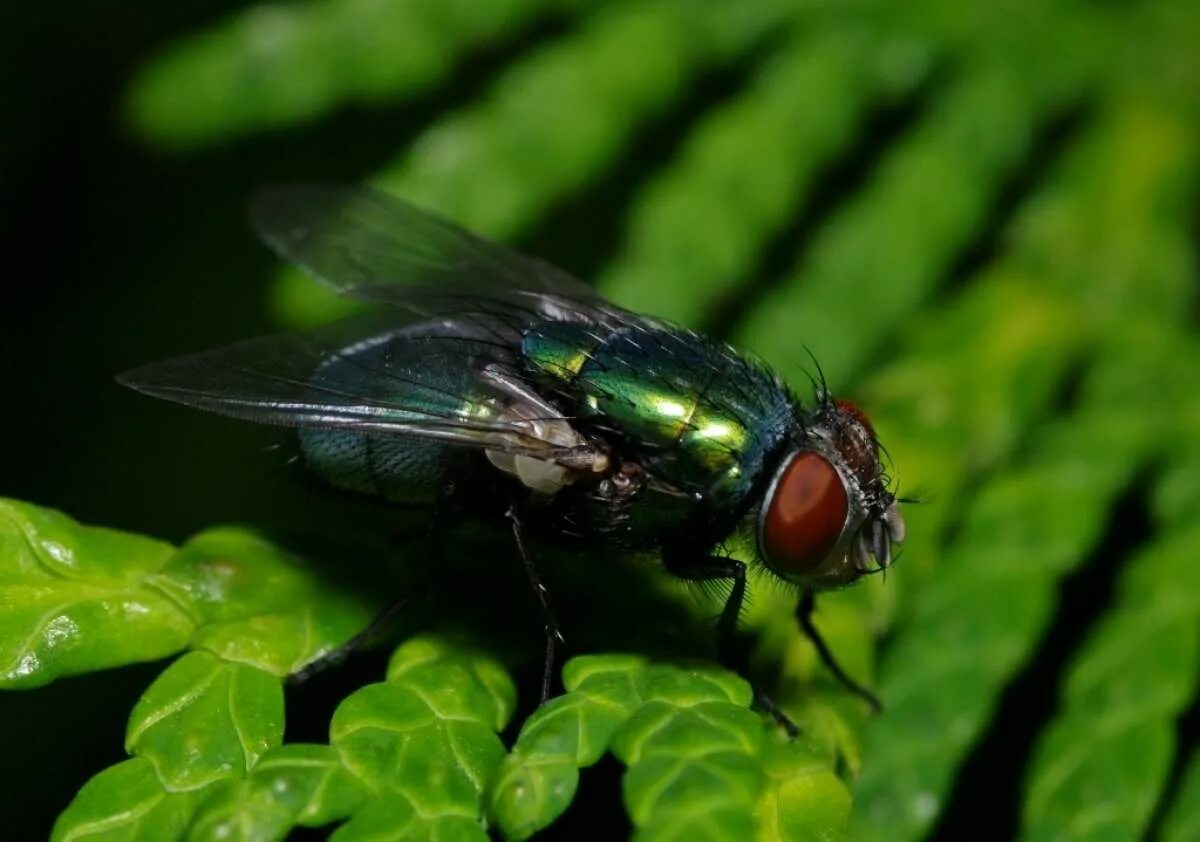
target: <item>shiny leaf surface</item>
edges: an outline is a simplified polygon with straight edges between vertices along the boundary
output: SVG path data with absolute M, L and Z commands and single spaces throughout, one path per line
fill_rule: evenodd
M 130 753 L 150 760 L 164 785 L 175 791 L 198 788 L 217 780 L 244 775 L 268 749 L 283 741 L 283 694 L 280 680 L 254 667 L 227 662 L 207 652 L 192 652 L 176 661 L 148 689 L 133 710 L 126 735 L 126 748 Z
M 174 549 L 163 542 L 106 529 L 82 526 L 60 513 L 16 501 L 0 500 L 0 685 L 7 688 L 34 687 L 63 676 L 123 664 L 160 658 L 184 648 L 192 634 L 193 622 L 170 597 L 153 586 L 150 579 L 170 558 Z

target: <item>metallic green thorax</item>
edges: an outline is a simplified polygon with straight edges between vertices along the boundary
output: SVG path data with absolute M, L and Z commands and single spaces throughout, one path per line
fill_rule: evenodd
M 551 381 L 555 391 L 573 404 L 565 409 L 582 429 L 590 427 L 601 436 L 608 430 L 619 446 L 634 450 L 619 455 L 636 462 L 654 477 L 691 497 L 703 496 L 707 507 L 720 512 L 738 508 L 762 474 L 765 461 L 787 436 L 794 423 L 794 411 L 786 389 L 776 376 L 722 344 L 681 328 L 648 321 L 609 330 L 575 322 L 544 322 L 527 331 L 521 350 L 530 368 Z

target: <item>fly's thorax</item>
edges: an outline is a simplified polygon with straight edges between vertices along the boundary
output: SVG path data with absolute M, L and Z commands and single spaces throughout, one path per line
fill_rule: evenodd
M 822 589 L 846 585 L 874 569 L 883 569 L 891 564 L 891 546 L 904 540 L 904 524 L 882 466 L 874 430 L 864 414 L 850 402 L 825 399 L 804 420 L 803 435 L 797 445 L 781 459 L 764 496 L 758 523 L 759 554 L 771 570 L 788 580 L 806 587 Z
M 526 332 L 521 350 L 533 374 L 541 377 L 567 415 L 577 419 L 581 430 L 608 439 L 627 461 L 636 462 L 659 481 L 716 509 L 739 508 L 758 482 L 767 454 L 776 449 L 793 418 L 788 394 L 778 378 L 735 353 L 730 347 L 681 328 L 649 321 L 608 328 L 598 325 L 547 321 Z
M 657 547 L 677 536 L 684 527 L 693 520 L 698 503 L 694 496 L 681 493 L 650 475 L 638 464 L 626 461 L 600 482 L 585 489 L 577 512 L 591 525 L 589 533 L 600 539 L 630 549 L 645 549 Z

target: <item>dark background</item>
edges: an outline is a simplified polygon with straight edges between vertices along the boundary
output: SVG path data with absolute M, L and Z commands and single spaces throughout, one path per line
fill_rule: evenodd
M 250 483 L 229 478 L 249 446 L 232 435 L 227 448 L 196 452 L 197 437 L 229 431 L 137 399 L 113 383 L 113 374 L 174 347 L 182 351 L 253 332 L 263 326 L 261 299 L 270 256 L 256 245 L 243 223 L 242 198 L 252 186 L 301 166 L 297 149 L 285 154 L 267 138 L 254 147 L 172 159 L 154 153 L 127 135 L 120 118 L 120 93 L 135 68 L 164 41 L 219 16 L 236 3 L 91 3 L 53 13 L 6 12 L 3 97 L 10 126 L 3 134 L 3 225 L 8 261 L 9 306 L 0 311 L 13 408 L 8 413 L 10 437 L 21 446 L 6 448 L 0 491 L 71 512 L 81 520 L 181 537 L 213 514 L 199 509 L 215 500 L 231 515 L 248 514 L 257 493 Z M 352 144 L 335 157 L 314 155 L 330 175 L 356 173 Z M 128 488 L 157 487 L 162 493 L 132 496 Z

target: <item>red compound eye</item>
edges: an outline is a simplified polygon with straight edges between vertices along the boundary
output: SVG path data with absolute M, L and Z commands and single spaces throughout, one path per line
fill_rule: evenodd
M 842 478 L 828 461 L 815 453 L 808 452 L 797 454 L 783 470 L 766 505 L 762 526 L 762 550 L 770 565 L 781 573 L 805 574 L 813 571 L 822 563 L 841 535 L 848 513 L 848 497 Z

